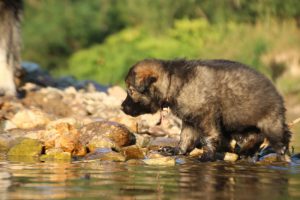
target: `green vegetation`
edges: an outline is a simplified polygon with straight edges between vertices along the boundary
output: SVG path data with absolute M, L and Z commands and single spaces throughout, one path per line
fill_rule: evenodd
M 166 0 L 162 1 L 158 0 L 126 0 L 122 1 L 114 0 L 91 0 L 87 1 L 71 0 L 52 1 L 48 0 L 41 1 L 27 0 L 25 8 L 25 19 L 23 27 L 24 46 L 23 59 L 36 62 L 58 75 L 71 74 L 80 79 L 93 79 L 104 84 L 123 84 L 123 78 L 129 67 L 137 61 L 148 57 L 165 59 L 182 58 L 196 59 L 219 58 L 233 59 L 247 64 L 256 68 L 275 80 L 277 80 L 286 69 L 285 65 L 278 63 L 272 64 L 277 54 L 283 51 L 292 49 L 300 52 L 300 1 L 294 0 L 255 0 L 251 1 L 243 0 L 190 0 L 182 1 Z M 296 89 L 288 83 L 295 83 L 290 80 L 287 84 L 283 83 L 283 89 L 289 91 Z

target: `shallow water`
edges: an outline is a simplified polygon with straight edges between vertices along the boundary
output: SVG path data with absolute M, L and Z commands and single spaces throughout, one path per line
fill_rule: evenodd
M 249 163 L 228 163 L 224 162 L 204 163 L 195 162 L 171 167 L 136 165 L 130 165 L 125 163 L 81 162 L 66 163 L 66 162 L 57 163 L 25 162 L 0 161 L 0 199 L 127 199 L 236 199 L 295 199 L 300 198 L 300 166 L 292 165 L 264 165 Z

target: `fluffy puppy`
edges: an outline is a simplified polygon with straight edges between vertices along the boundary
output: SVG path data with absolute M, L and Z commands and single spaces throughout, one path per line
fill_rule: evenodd
M 212 161 L 216 159 L 216 151 L 223 145 L 221 144 L 232 139 L 243 142 L 244 148 L 241 150 L 246 154 L 255 151 L 266 137 L 269 143 L 281 158 L 288 150 L 291 134 L 285 121 L 285 110 L 283 100 L 281 96 L 270 81 L 264 76 L 256 71 L 240 63 L 226 60 L 168 60 L 148 59 L 136 63 L 129 71 L 125 81 L 128 89 L 128 93 L 127 97 L 122 104 L 122 108 L 125 113 L 133 116 L 137 116 L 146 113 L 155 113 L 163 107 L 170 107 L 173 113 L 181 119 L 183 123 L 180 141 L 178 149 L 178 153 L 185 154 L 192 150 L 195 146 L 200 145 L 204 148 L 204 152 L 200 159 L 203 161 Z

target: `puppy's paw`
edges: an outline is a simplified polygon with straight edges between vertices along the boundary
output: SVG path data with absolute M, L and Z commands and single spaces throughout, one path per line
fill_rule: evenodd
M 168 156 L 181 155 L 180 151 L 178 147 L 164 146 L 166 147 L 161 147 L 158 151 L 159 153 L 165 156 Z
M 211 162 L 216 161 L 216 157 L 214 153 L 210 152 L 204 152 L 199 159 L 199 161 L 204 162 Z

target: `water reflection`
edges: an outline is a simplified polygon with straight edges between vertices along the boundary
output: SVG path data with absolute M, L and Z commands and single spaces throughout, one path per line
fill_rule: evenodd
M 200 163 L 196 162 L 172 167 L 160 167 L 140 165 L 128 165 L 124 163 L 118 163 L 92 162 L 86 163 L 82 162 L 68 163 L 42 163 L 2 161 L 0 164 L 0 186 L 1 199 L 88 199 L 92 198 L 99 199 L 198 199 L 269 199 L 300 198 L 300 166 L 272 166 L 244 163 L 226 163 L 222 162 L 210 163 Z

